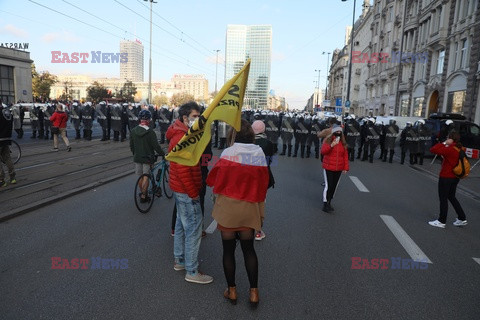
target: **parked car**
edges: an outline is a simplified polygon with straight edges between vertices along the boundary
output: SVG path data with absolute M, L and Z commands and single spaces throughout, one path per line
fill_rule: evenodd
M 480 126 L 472 122 L 466 120 L 466 119 L 463 115 L 451 113 L 435 113 L 430 115 L 428 119 L 424 119 L 425 121 L 425 125 L 430 129 L 432 133 L 432 137 L 430 145 L 427 145 L 427 150 L 434 144 L 439 141 L 441 130 L 445 128 L 446 126 L 445 122 L 448 120 L 452 120 L 456 131 L 460 134 L 462 145 L 467 148 L 480 149 Z M 418 126 L 418 121 L 413 125 Z

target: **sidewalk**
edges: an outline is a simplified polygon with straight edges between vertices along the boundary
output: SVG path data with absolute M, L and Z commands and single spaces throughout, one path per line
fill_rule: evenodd
M 480 200 L 480 163 L 472 169 L 467 178 L 461 180 L 457 188 L 469 194 L 476 199 Z M 441 160 L 438 156 L 434 163 L 432 165 L 433 158 L 425 158 L 423 166 L 418 165 L 411 165 L 410 167 L 417 170 L 430 174 L 437 178 L 441 168 Z M 478 159 L 468 159 L 472 167 L 480 160 Z

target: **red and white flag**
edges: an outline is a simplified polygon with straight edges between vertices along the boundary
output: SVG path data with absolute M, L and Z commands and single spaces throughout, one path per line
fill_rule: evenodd
M 213 193 L 223 195 L 234 199 L 252 202 L 264 202 L 265 200 L 269 181 L 269 176 L 266 157 L 262 149 L 257 145 L 251 144 L 235 143 L 234 145 L 224 150 L 221 155 L 220 159 L 215 165 L 210 172 L 207 179 L 207 185 L 213 187 Z
M 468 157 L 474 159 L 478 159 L 479 157 L 480 150 L 476 149 L 468 148 L 467 147 L 465 152 L 467 156 Z

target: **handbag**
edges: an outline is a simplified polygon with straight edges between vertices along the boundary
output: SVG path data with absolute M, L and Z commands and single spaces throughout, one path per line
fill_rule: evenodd
M 59 127 L 53 126 L 51 128 L 51 133 L 54 134 L 59 134 Z

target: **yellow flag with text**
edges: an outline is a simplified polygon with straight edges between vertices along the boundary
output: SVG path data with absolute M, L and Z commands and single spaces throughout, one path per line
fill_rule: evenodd
M 208 107 L 200 116 L 193 125 L 166 157 L 167 160 L 180 164 L 190 166 L 196 165 L 199 161 L 206 147 L 211 139 L 211 125 L 214 120 L 223 121 L 230 125 L 238 131 L 240 130 L 241 122 L 241 113 L 245 91 L 246 89 L 251 60 L 249 59 L 240 71 L 222 87 Z

